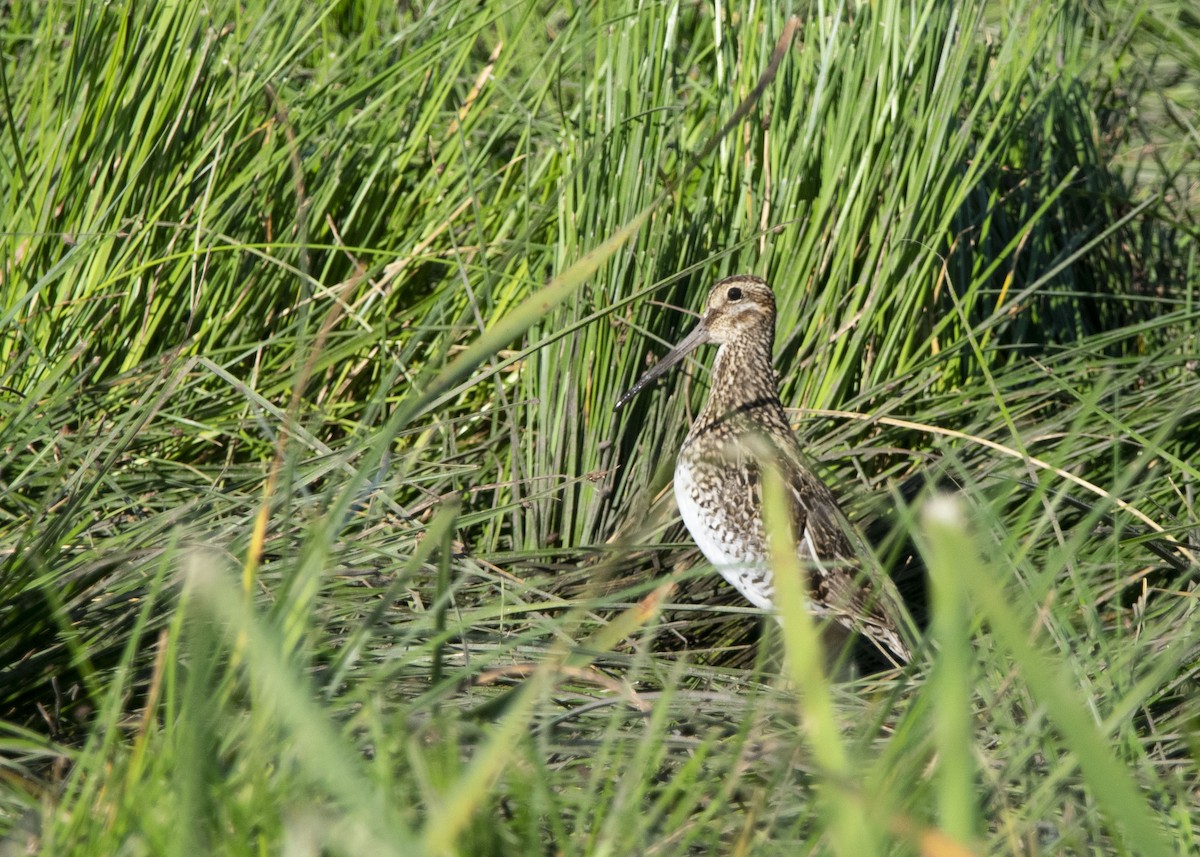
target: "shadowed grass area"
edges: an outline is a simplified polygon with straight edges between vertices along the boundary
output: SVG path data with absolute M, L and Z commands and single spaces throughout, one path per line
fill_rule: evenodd
M 1200 433 L 1197 189 L 1200 21 L 1185 5 L 1161 0 L 1062 10 L 1034 2 L 763 6 L 344 2 L 333 4 L 16 3 L 6 11 L 0 86 L 0 854 L 394 853 L 1189 854 L 1200 848 L 1196 491 Z M 738 271 L 767 276 L 779 297 L 777 368 L 801 441 L 912 597 L 928 639 L 913 668 L 833 684 L 817 670 L 803 610 L 765 623 L 696 558 L 668 494 L 675 452 L 707 388 L 702 356 L 617 414 L 615 400 L 687 326 L 713 280 Z M 954 501 L 913 490 L 926 476 L 960 487 Z

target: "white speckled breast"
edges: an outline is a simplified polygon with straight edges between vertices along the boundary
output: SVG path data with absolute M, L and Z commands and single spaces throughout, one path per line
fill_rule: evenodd
M 680 455 L 675 472 L 674 491 L 683 522 L 704 556 L 748 601 L 761 609 L 771 610 L 774 592 L 772 575 L 765 553 L 746 541 L 729 537 L 744 526 L 744 521 L 735 520 L 720 504 L 711 502 L 701 505 L 704 494 L 694 480 L 694 472 L 685 455 Z

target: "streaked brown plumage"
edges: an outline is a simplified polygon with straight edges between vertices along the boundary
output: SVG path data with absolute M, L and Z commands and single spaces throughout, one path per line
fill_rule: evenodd
M 761 474 L 763 466 L 777 467 L 788 489 L 794 538 L 808 577 L 809 607 L 817 616 L 831 616 L 841 627 L 866 635 L 892 662 L 903 663 L 912 658 L 900 632 L 902 613 L 886 583 L 873 584 L 861 573 L 847 533 L 848 524 L 829 488 L 808 467 L 779 400 L 772 363 L 776 300 L 765 280 L 741 274 L 721 281 L 710 292 L 704 314 L 696 328 L 638 381 L 618 404 L 618 408 L 702 343 L 719 344 L 708 401 L 690 429 L 679 454 L 675 472 L 675 493 L 685 524 L 707 558 L 749 601 L 767 610 L 773 606 L 774 588 L 763 521 Z

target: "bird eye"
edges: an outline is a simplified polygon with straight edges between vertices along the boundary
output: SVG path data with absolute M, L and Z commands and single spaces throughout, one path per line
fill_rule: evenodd
M 738 301 L 743 297 L 743 293 L 741 289 L 737 287 L 730 287 L 727 292 L 727 299 L 731 301 Z

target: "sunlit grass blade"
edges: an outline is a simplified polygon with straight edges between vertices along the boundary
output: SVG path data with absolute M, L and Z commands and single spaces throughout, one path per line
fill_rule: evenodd
M 936 750 L 938 809 L 938 822 L 943 833 L 962 843 L 975 842 L 981 830 L 973 734 L 972 690 L 977 674 L 973 668 L 974 654 L 970 642 L 973 619 L 964 587 L 963 564 L 979 563 L 959 500 L 949 495 L 938 495 L 927 502 L 922 518 L 924 537 L 927 542 L 932 594 L 930 636 L 935 653 L 926 692 L 932 695 L 932 721 Z
M 1088 787 L 1109 820 L 1141 853 L 1166 856 L 1175 853 L 1162 826 L 1160 814 L 1151 808 L 1144 793 L 1135 785 L 1130 771 L 1114 754 L 1110 738 L 1102 732 L 1091 701 L 1079 697 L 1069 664 L 1054 661 L 1036 642 L 1032 633 L 1039 623 L 1021 601 L 1006 596 L 1004 581 L 989 563 L 969 561 L 958 566 L 972 605 L 986 618 L 989 630 L 1015 661 L 1021 681 L 1028 686 L 1035 700 L 1044 707 L 1062 739 L 1071 752 L 1071 764 L 1077 765 Z
M 809 611 L 805 582 L 807 573 L 801 566 L 792 531 L 791 516 L 783 479 L 774 467 L 762 467 L 764 517 L 771 553 L 777 604 L 780 610 L 788 676 L 796 696 L 806 743 L 817 765 L 822 785 L 822 800 L 828 807 L 833 852 L 849 856 L 876 852 L 879 846 L 877 826 L 864 818 L 863 808 L 859 803 L 859 789 L 840 730 L 825 664 L 830 654 L 823 651 L 816 624 Z
M 317 702 L 313 686 L 297 673 L 282 638 L 249 608 L 218 558 L 197 552 L 188 559 L 186 595 L 204 621 L 215 622 L 221 629 L 225 646 L 244 639 L 243 655 L 246 679 L 254 707 L 260 708 L 267 722 L 281 725 L 295 749 L 295 758 L 305 776 L 325 790 L 376 853 L 405 853 L 413 838 L 384 794 L 374 788 L 355 747 L 343 737 Z

